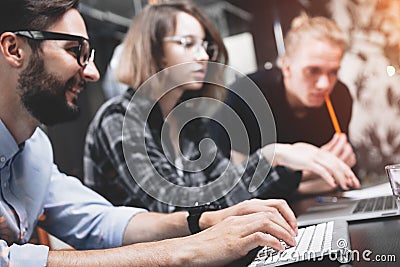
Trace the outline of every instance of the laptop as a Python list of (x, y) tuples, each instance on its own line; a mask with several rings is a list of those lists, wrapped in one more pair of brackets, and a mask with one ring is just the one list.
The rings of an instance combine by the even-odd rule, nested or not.
[(330, 220), (341, 220), (352, 221), (369, 219), (387, 217), (400, 215), (400, 213), (396, 202), (396, 198), (392, 195), (389, 183), (354, 191), (344, 193), (344, 198), (334, 199), (337, 201), (326, 203), (318, 203), (316, 198), (316, 204), (308, 209), (305, 213), (297, 217), (298, 225), (302, 226), (320, 223)]
[(329, 260), (338, 261), (341, 263), (347, 263), (352, 259), (349, 254), (351, 250), (350, 245), (347, 222), (342, 220), (343, 221), (331, 221), (302, 228), (299, 228), (299, 235), (295, 238), (297, 245), (294, 247), (289, 247), (283, 241), (282, 244), (287, 248), (283, 251), (276, 251), (270, 247), (260, 247), (255, 251), (256, 255), (247, 267), (279, 266), (297, 262), (306, 261), (306, 260), (315, 262), (322, 261), (329, 255)]

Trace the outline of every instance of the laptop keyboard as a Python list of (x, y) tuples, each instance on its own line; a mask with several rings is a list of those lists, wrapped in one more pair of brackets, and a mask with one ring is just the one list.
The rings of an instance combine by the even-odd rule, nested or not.
[(354, 210), (353, 209), (353, 214), (356, 213), (360, 213), (378, 211), (389, 210), (393, 209), (397, 207), (396, 200), (393, 196), (383, 196), (374, 198), (367, 199), (363, 199), (358, 202)]
[(312, 225), (304, 228), (299, 228), (298, 235), (295, 239), (297, 244), (295, 247), (291, 247), (282, 241), (281, 242), (286, 247), (285, 251), (277, 251), (270, 247), (264, 247), (258, 252), (256, 257), (249, 266), (250, 267), (269, 265), (273, 265), (278, 262), (297, 261), (314, 258), (324, 254), (332, 250), (332, 240), (334, 225), (334, 221), (329, 221), (331, 222), (321, 223), (316, 225)]

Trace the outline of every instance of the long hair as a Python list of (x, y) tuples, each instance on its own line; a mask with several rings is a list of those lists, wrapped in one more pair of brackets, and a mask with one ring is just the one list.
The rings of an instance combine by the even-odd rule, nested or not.
[[(203, 27), (206, 33), (205, 40), (213, 43), (218, 46), (218, 54), (216, 62), (228, 64), (228, 55), (220, 35), (209, 19), (205, 15), (193, 2), (169, 2), (151, 5), (146, 6), (139, 15), (135, 17), (124, 39), (122, 57), (116, 70), (116, 75), (118, 80), (136, 89), (150, 77), (163, 69), (163, 60), (164, 56), (163, 43), (163, 39), (169, 34), (174, 34), (176, 27), (176, 17), (179, 12), (184, 12), (192, 16), (198, 20)], [(222, 98), (224, 89), (204, 84), (201, 91), (202, 95), (212, 96), (219, 95), (215, 98)], [(219, 72), (214, 75), (221, 75)]]

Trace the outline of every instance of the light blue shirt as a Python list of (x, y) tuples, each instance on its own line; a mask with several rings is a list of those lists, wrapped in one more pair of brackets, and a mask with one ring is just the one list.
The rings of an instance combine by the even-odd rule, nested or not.
[(128, 207), (113, 207), (109, 202), (99, 195), (86, 187), (77, 179), (61, 173), (53, 162), (53, 153), (51, 144), (45, 133), (38, 127), (34, 133), (24, 144), (19, 146), (0, 119), (0, 258), (0, 266), (14, 266), (47, 266), (48, 247), (37, 245), (27, 244), (36, 225), (37, 224), (53, 235), (64, 241), (77, 249), (97, 249), (121, 246), (124, 232), (128, 222), (134, 215), (146, 210)]

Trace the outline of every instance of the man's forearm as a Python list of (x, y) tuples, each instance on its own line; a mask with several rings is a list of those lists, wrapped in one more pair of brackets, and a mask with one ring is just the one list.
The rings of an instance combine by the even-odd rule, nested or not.
[(186, 266), (190, 260), (190, 253), (186, 252), (177, 246), (182, 243), (177, 239), (171, 239), (162, 241), (136, 244), (122, 247), (102, 250), (76, 251), (49, 251), (47, 267), (80, 266), (93, 266), (100, 267), (105, 266), (109, 267), (116, 266), (120, 267), (127, 266)]
[[(53, 251), (49, 253), (48, 266), (136, 266), (223, 266), (246, 255), (248, 251), (260, 245), (272, 247), (283, 251), (284, 247), (277, 239), (281, 239), (291, 246), (297, 245), (294, 239), (297, 228), (295, 216), (285, 201), (281, 200), (265, 200), (253, 199), (223, 210), (204, 212), (200, 218), (199, 224), (201, 228), (209, 228), (197, 234), (189, 236), (152, 242), (134, 244), (112, 249), (84, 251)], [(178, 212), (170, 214), (146, 213), (138, 214), (132, 218), (128, 225), (124, 242), (136, 242), (188, 235), (189, 231), (186, 219), (188, 212)]]
[(185, 236), (191, 234), (188, 227), (187, 220), (188, 212), (176, 212), (168, 214), (156, 213), (151, 212), (147, 213), (141, 213), (134, 216), (129, 222), (125, 231), (123, 242), (123, 245), (126, 245), (141, 242), (145, 242)]

